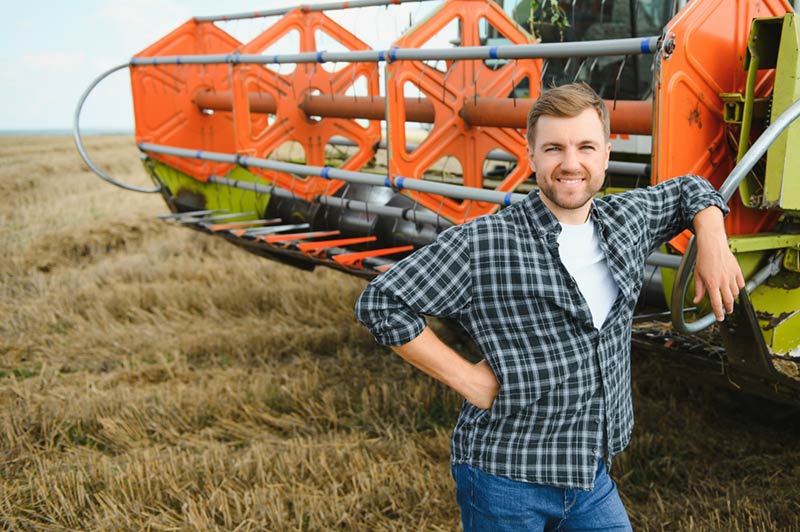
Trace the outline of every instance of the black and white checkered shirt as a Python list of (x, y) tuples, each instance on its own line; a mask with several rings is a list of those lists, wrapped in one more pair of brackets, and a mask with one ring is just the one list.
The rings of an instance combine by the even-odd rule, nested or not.
[(468, 463), (490, 473), (520, 480), (567, 488), (592, 489), (598, 459), (605, 454), (609, 459), (626, 448), (633, 424), (630, 384), (630, 343), (632, 314), (643, 282), (644, 262), (649, 253), (689, 226), (697, 211), (713, 204), (728, 212), (719, 195), (702, 177), (684, 176), (653, 186), (593, 200), (592, 217), (613, 278), (620, 292), (601, 330), (595, 329), (589, 309), (575, 282), (559, 259), (557, 239), (561, 226), (536, 193), (498, 213), (444, 231), (437, 240), (396, 264), (369, 284), (355, 306), (358, 320), (368, 327), (381, 345), (403, 345), (418, 336), (425, 327), (424, 314), (455, 319), (471, 334), (501, 385), (497, 396), (489, 410), (480, 409), (465, 401), (451, 439), (452, 463)]

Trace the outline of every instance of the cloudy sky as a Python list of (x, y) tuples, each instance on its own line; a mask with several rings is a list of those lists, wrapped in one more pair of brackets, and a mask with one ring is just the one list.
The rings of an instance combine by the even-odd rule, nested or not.
[[(290, 0), (264, 0), (258, 1), (230, 0), (223, 2), (207, 0), (74, 0), (69, 2), (45, 0), (8, 3), (0, 23), (0, 46), (6, 62), (0, 73), (0, 130), (71, 129), (75, 106), (81, 94), (94, 78), (111, 67), (125, 63), (135, 54), (193, 16), (233, 13), (293, 6), (301, 2)], [(365, 8), (331, 13), (332, 18), (352, 31), (375, 49), (384, 49), (410, 24), (425, 16), (436, 3), (413, 3), (387, 8)], [(128, 73), (123, 70), (109, 77), (91, 94), (80, 122), (83, 129), (134, 129)], [(240, 40), (254, 37), (276, 18), (226, 22), (222, 27)], [(303, 3), (320, 3), (320, 0), (303, 0)]]

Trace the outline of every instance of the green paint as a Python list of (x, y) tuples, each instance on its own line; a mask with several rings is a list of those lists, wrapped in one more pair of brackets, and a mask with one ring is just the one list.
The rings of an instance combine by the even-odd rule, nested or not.
[(796, 248), (800, 249), (800, 234), (764, 233), (732, 236), (728, 238), (730, 249), (736, 254), (756, 251), (773, 250), (788, 248)]
[[(800, 187), (798, 183), (800, 164), (800, 152), (797, 148), (800, 143), (800, 124), (796, 120), (776, 140), (768, 150), (764, 191), (764, 201), (766, 205), (778, 205), (785, 210), (800, 210)], [(779, 36), (779, 45), (775, 62), (775, 82), (773, 92), (772, 113), (771, 117), (774, 122), (792, 103), (800, 98), (800, 35), (795, 15), (788, 12), (784, 17), (778, 18), (773, 24), (774, 30)]]
[[(248, 215), (225, 221), (229, 222), (256, 219), (263, 214), (269, 201), (270, 195), (217, 184), (203, 182), (154, 159), (145, 160), (144, 165), (148, 172), (155, 176), (169, 191), (172, 196), (178, 196), (182, 191), (201, 195), (204, 199), (206, 209), (217, 209), (232, 212), (253, 212), (258, 214)], [(243, 168), (234, 166), (225, 177), (243, 182), (270, 184)]]
[[(734, 94), (723, 94), (726, 120), (733, 123), (742, 122), (737, 160), (741, 159), (747, 151), (752, 133), (751, 125), (756, 117), (754, 111), (761, 103), (761, 99), (755, 98), (755, 89), (759, 70), (775, 69), (775, 81), (772, 96), (770, 120), (775, 121), (800, 95), (800, 37), (794, 14), (789, 12), (785, 16), (753, 19), (744, 66), (747, 70), (747, 81), (744, 95), (738, 102)], [(797, 146), (800, 141), (800, 125), (796, 121), (786, 129), (768, 149), (766, 168), (762, 176), (752, 171), (741, 183), (739, 189), (743, 203), (747, 206), (757, 208), (780, 208), (784, 210), (800, 210), (800, 186), (794, 173), (800, 166), (800, 151), (787, 149), (792, 145)]]

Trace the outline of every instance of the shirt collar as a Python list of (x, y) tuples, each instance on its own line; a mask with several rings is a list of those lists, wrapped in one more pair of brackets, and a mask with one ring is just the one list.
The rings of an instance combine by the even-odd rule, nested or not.
[(557, 219), (547, 206), (541, 200), (538, 190), (532, 190), (521, 203), (523, 203), (525, 212), (531, 227), (532, 231), (542, 236), (550, 234), (557, 236), (561, 230), (560, 225)]
[[(546, 238), (548, 234), (554, 236), (549, 238), (557, 238), (561, 231), (561, 226), (556, 217), (544, 203), (539, 196), (538, 190), (532, 190), (522, 202), (525, 207), (525, 212), (533, 231)], [(590, 213), (590, 217), (593, 221), (598, 231), (601, 231), (604, 225), (602, 219), (602, 215), (599, 202), (593, 197)]]

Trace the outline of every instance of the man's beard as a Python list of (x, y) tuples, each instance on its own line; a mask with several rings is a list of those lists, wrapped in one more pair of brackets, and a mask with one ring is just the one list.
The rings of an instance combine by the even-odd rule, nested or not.
[[(590, 188), (592, 179), (588, 172), (569, 173), (565, 172), (558, 172), (543, 184), (538, 182), (540, 192), (557, 207), (564, 209), (576, 209), (581, 207), (591, 200), (591, 199), (597, 191)], [(577, 195), (557, 194), (555, 185), (560, 178), (581, 178), (586, 188)]]

